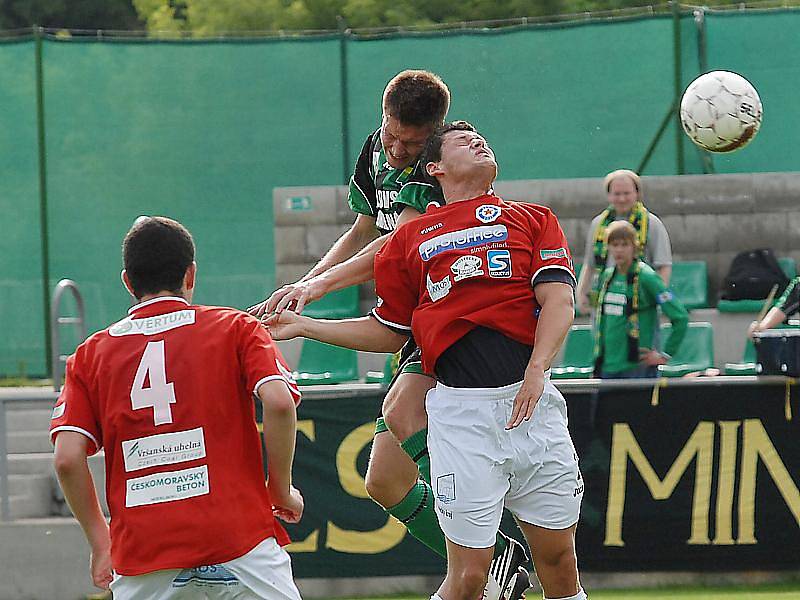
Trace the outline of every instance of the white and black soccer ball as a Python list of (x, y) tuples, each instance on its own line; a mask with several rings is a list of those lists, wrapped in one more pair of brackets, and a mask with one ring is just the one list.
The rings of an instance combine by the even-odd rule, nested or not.
[(760, 127), (762, 119), (762, 104), (756, 89), (743, 77), (730, 71), (712, 71), (702, 75), (690, 83), (683, 95), (680, 107), (680, 117), (685, 132), (694, 143), (706, 150), (719, 153), (731, 152), (747, 145), (755, 136)]

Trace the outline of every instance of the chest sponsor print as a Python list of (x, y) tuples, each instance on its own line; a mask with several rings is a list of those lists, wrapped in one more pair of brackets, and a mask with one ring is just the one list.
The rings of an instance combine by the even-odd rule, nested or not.
[(129, 472), (155, 466), (195, 460), (206, 456), (203, 427), (190, 430), (161, 434), (135, 439), (123, 441), (122, 448), (125, 470)]
[(493, 278), (510, 278), (512, 273), (512, 267), (510, 251), (506, 249), (487, 250), (487, 260), (489, 275)]
[(420, 243), (418, 250), (423, 261), (427, 261), (441, 253), (451, 250), (465, 249), (489, 244), (506, 240), (508, 236), (508, 231), (505, 225), (497, 224), (468, 228), (442, 234)]
[(448, 295), (452, 286), (452, 283), (449, 275), (440, 281), (436, 282), (432, 281), (429, 274), (427, 275), (426, 286), (432, 301), (435, 302)]
[(454, 275), (454, 281), (460, 281), (464, 279), (480, 276), (486, 274), (481, 268), (484, 260), (478, 256), (472, 255), (467, 255), (459, 258), (451, 265), (450, 269)]
[(139, 478), (129, 479), (126, 483), (126, 507), (131, 507), (175, 501), (208, 494), (210, 490), (209, 485), (208, 468), (205, 464), (199, 467), (177, 471), (157, 473)]

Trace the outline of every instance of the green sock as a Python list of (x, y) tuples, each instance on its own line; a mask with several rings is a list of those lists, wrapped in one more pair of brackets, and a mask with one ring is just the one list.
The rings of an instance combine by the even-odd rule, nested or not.
[(427, 429), (423, 429), (411, 435), (411, 436), (401, 443), (402, 448), (412, 459), (417, 465), (422, 479), (429, 484), (431, 484), (430, 459), (427, 447)]
[(441, 530), (435, 513), (433, 493), (429, 484), (419, 479), (402, 501), (386, 511), (403, 523), (411, 535), (443, 558), (447, 557), (445, 537)]
[[(427, 429), (423, 429), (413, 434), (400, 444), (402, 448), (412, 459), (417, 465), (422, 479), (430, 486), (431, 482), (430, 465), (430, 458), (427, 447)], [(494, 556), (495, 558), (503, 553), (507, 547), (507, 543), (503, 535), (498, 531), (494, 548)], [(417, 537), (408, 525), (407, 526), (412, 535), (427, 545), (425, 541)], [(410, 493), (398, 506), (402, 505), (411, 495)], [(431, 509), (431, 516), (435, 519), (435, 512)], [(433, 505), (433, 500), (431, 497), (431, 505)], [(397, 517), (402, 521), (401, 517)]]

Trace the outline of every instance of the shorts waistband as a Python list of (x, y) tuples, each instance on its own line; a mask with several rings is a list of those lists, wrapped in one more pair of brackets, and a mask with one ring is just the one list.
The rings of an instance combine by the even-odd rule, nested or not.
[[(520, 381), (515, 383), (500, 387), (482, 388), (473, 387), (467, 388), (456, 388), (448, 386), (438, 381), (435, 388), (444, 391), (451, 397), (476, 400), (496, 400), (505, 398), (516, 393), (524, 382)], [(551, 370), (549, 369), (544, 372), (545, 378), (545, 383), (550, 381)]]

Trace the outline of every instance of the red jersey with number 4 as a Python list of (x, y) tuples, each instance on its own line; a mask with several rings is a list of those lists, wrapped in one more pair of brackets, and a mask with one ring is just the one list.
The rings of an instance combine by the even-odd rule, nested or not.
[(149, 300), (132, 308), (128, 317), (87, 339), (67, 361), (65, 385), (52, 414), (51, 440), (62, 431), (77, 431), (89, 438), (89, 454), (105, 448), (106, 490), (111, 517), (112, 564), (120, 575), (137, 575), (163, 569), (186, 568), (225, 562), (241, 556), (272, 535), (283, 545), (289, 542), (286, 532), (273, 517), (271, 501), (264, 480), (260, 438), (255, 420), (254, 392), (264, 381), (283, 380), (297, 403), (301, 396), (278, 348), (256, 319), (234, 309), (190, 305), (180, 297)]
[(411, 331), (422, 352), (423, 370), (431, 374), (441, 353), (476, 326), (488, 327), (526, 345), (533, 345), (539, 309), (532, 286), (546, 279), (551, 269), (566, 271), (569, 282), (574, 282), (572, 263), (566, 239), (556, 217), (548, 208), (532, 204), (509, 202), (491, 194), (473, 199), (430, 208), (425, 214), (401, 226), (377, 254), (375, 261), (375, 277), (378, 302), (372, 314), (384, 324), (400, 331)]

